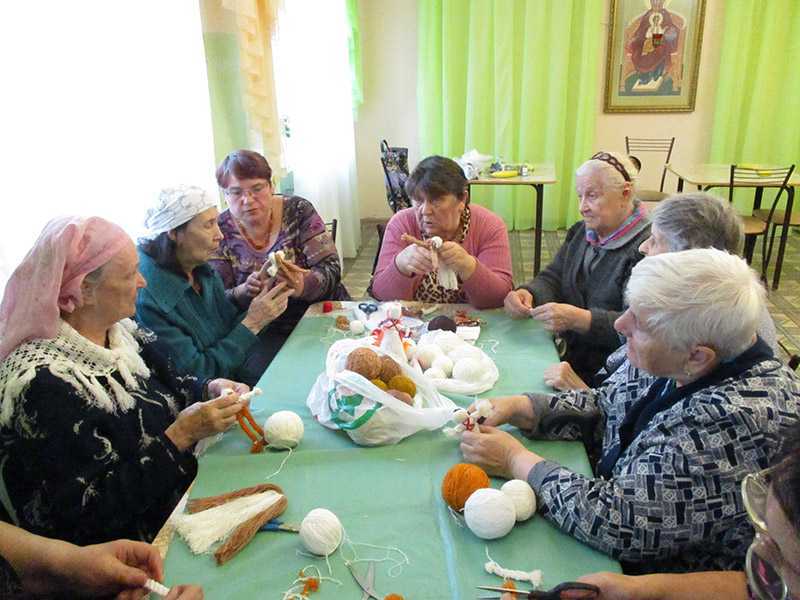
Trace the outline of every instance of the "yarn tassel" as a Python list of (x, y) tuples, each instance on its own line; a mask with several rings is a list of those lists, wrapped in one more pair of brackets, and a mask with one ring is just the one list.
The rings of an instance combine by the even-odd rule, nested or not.
[(215, 557), (217, 564), (221, 566), (231, 559), (248, 544), (255, 534), (259, 531), (260, 527), (270, 520), (279, 516), (285, 511), (288, 503), (285, 496), (280, 496), (277, 502), (265, 510), (246, 521), (237, 527), (226, 541), (215, 553)]
[(134, 408), (135, 402), (133, 398), (121, 384), (110, 374), (107, 379), (119, 406), (124, 411)]
[(489, 556), (488, 547), (485, 547), (485, 551), (488, 562), (485, 563), (484, 567), (487, 573), (496, 575), (504, 579), (511, 579), (519, 581), (526, 581), (531, 583), (534, 589), (538, 589), (541, 585), (542, 579), (542, 574), (541, 570), (534, 570), (530, 572), (506, 569), (502, 567)]
[(206, 553), (214, 543), (227, 537), (238, 525), (264, 511), (285, 496), (271, 490), (262, 493), (238, 498), (219, 506), (193, 514), (178, 515), (173, 519), (176, 530), (186, 541), (193, 553), (197, 554)]
[(248, 487), (219, 495), (187, 500), (186, 512), (190, 514), (199, 512), (222, 505), (235, 499), (269, 491), (274, 491), (280, 494), (284, 494), (282, 488), (275, 484), (266, 483)]

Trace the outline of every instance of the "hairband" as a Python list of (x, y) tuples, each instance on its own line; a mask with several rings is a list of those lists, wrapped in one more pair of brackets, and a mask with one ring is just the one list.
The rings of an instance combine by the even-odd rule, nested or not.
[(591, 157), (592, 160), (597, 160), (605, 162), (609, 164), (619, 172), (627, 182), (631, 182), (631, 178), (624, 166), (620, 162), (619, 160), (612, 155), (606, 152), (598, 152)]

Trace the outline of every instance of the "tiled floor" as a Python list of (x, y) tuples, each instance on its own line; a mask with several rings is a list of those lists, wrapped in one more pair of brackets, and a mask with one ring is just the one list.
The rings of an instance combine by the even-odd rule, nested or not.
[[(790, 234), (779, 289), (768, 294), (768, 306), (777, 328), (779, 336), (791, 353), (800, 353), (800, 232), (794, 231)], [(353, 298), (363, 297), (369, 282), (378, 242), (376, 228), (377, 221), (365, 219), (362, 223), (362, 247), (357, 258), (344, 260), (344, 283)], [(515, 284), (531, 278), (534, 239), (533, 231), (510, 232), (510, 239)], [(565, 231), (561, 230), (554, 232), (544, 232), (542, 265), (548, 264), (563, 240)], [(760, 265), (760, 242), (753, 263)]]

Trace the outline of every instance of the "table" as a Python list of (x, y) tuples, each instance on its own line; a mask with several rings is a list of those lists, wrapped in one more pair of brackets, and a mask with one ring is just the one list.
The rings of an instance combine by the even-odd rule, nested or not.
[[(368, 448), (355, 446), (344, 433), (326, 429), (313, 421), (305, 404), (307, 392), (323, 367), (328, 341), (342, 336), (331, 331), (333, 317), (321, 315), (319, 304), (311, 307), (260, 381), (264, 394), (254, 399), (253, 409), (294, 410), (304, 419), (305, 437), (276, 478), (269, 480), (283, 487), (289, 502), (283, 520), (298, 523), (311, 508), (327, 507), (339, 516), (351, 540), (401, 548), (411, 560), (400, 577), (389, 577), (387, 563), (377, 563), (375, 587), (383, 595), (393, 592), (414, 600), (476, 597), (475, 585), (499, 583), (500, 579), (484, 572), (486, 546), (494, 560), (506, 568), (527, 570), (542, 569), (545, 587), (588, 573), (605, 570), (620, 572), (618, 563), (562, 533), (540, 516), (519, 524), (504, 539), (486, 542), (455, 524), (439, 494), (443, 474), (462, 458), (457, 443), (440, 432), (421, 432), (394, 446)], [(289, 533), (261, 533), (238, 555), (223, 567), (216, 567), (212, 556), (193, 556), (179, 536), (173, 539), (166, 560), (166, 581), (172, 585), (188, 581), (204, 586), (207, 598), (280, 598), (301, 568), (314, 563), (326, 573), (325, 561), (296, 555), (301, 546), (297, 536)], [(558, 359), (548, 334), (534, 321), (511, 321), (499, 310), (480, 312), (486, 322), (479, 341), (497, 361), (501, 378), (490, 395), (508, 394), (525, 390), (542, 390), (541, 369)], [(286, 452), (248, 455), (249, 441), (239, 430), (231, 430), (200, 459), (199, 473), (191, 497), (201, 497), (259, 483), (277, 469)], [(582, 473), (589, 473), (589, 465), (581, 443), (534, 441), (523, 439), (527, 447)], [(314, 599), (362, 597), (343, 561), (341, 548), (329, 558), (335, 576), (343, 586), (324, 581)], [(359, 548), (359, 555), (381, 556), (384, 552)], [(499, 487), (501, 480), (493, 480), (493, 487)]]
[(535, 242), (533, 275), (535, 276), (540, 271), (543, 210), (543, 191), (544, 185), (557, 183), (554, 167), (550, 164), (534, 164), (530, 175), (504, 178), (483, 177), (467, 181), (469, 187), (476, 185), (525, 185), (533, 187), (535, 194)]
[[(698, 190), (706, 190), (716, 187), (730, 188), (730, 164), (700, 164), (685, 166), (668, 163), (665, 167), (678, 178), (677, 191), (682, 192), (684, 188), (684, 181), (697, 186)], [(794, 194), (794, 188), (800, 186), (800, 175), (794, 173), (790, 179), (787, 194), (786, 208), (772, 285), (773, 290), (778, 288), (793, 206)], [(755, 182), (749, 183), (737, 187), (756, 188), (753, 211), (760, 208), (764, 189), (768, 187), (778, 187), (773, 185), (759, 185)]]

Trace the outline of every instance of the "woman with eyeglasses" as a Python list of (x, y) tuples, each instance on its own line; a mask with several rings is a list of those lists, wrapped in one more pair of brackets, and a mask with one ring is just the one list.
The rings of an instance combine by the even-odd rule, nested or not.
[(683, 575), (667, 574), (628, 576), (611, 573), (597, 573), (582, 577), (580, 581), (595, 585), (602, 590), (597, 600), (744, 600), (751, 598), (758, 600), (800, 600), (800, 427), (794, 427), (789, 442), (790, 449), (785, 458), (769, 469), (745, 477), (741, 489), (744, 508), (757, 534), (747, 552), (744, 572), (736, 571), (703, 572)]
[[(217, 168), (216, 179), (228, 203), (228, 208), (219, 215), (218, 224), (224, 238), (209, 262), (222, 278), (228, 297), (242, 309), (247, 308), (253, 299), (261, 293), (265, 285), (270, 286), (285, 281), (292, 290), (286, 310), (258, 335), (270, 352), (270, 359), (276, 354), (310, 304), (324, 299), (343, 300), (350, 298), (341, 282), (341, 266), (335, 245), (322, 220), (310, 202), (298, 196), (287, 197), (273, 193), (271, 167), (261, 154), (248, 150), (238, 150), (229, 154)], [(267, 278), (261, 269), (271, 252), (284, 251), (286, 260), (305, 270), (293, 272), (290, 282), (282, 272), (275, 278)]]

